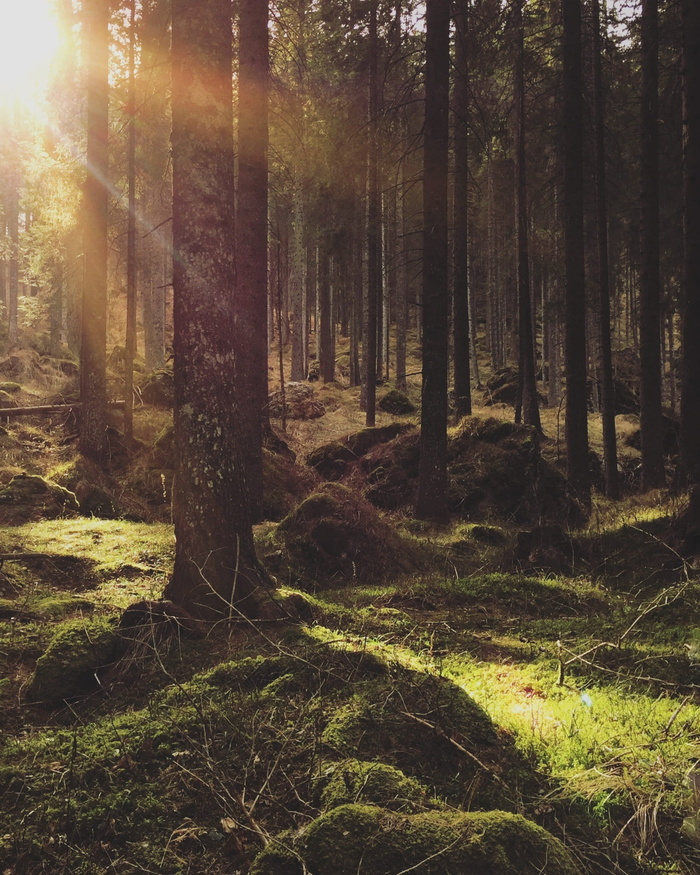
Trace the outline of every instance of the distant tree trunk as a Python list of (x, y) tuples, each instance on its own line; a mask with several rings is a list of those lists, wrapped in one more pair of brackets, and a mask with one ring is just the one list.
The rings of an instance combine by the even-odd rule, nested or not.
[(175, 433), (177, 457), (173, 510), (176, 541), (175, 570), (164, 594), (200, 618), (260, 617), (266, 593), (266, 577), (257, 562), (252, 533), (252, 508), (242, 462), (240, 420), (235, 387), (234, 350), (231, 341), (235, 331), (232, 290), (235, 285), (233, 242), (234, 223), (233, 132), (231, 75), (232, 63), (232, 29), (230, 0), (199, 0), (195, 16), (189, 0), (172, 0), (173, 125), (172, 136), (173, 180)]
[(684, 147), (685, 257), (685, 305), (682, 322), (681, 449), (683, 472), (687, 485), (700, 483), (700, 354), (700, 238), (700, 6), (696, 0), (682, 0), (683, 25), (685, 138)]
[(304, 242), (304, 204), (303, 189), (299, 169), (296, 170), (292, 207), (292, 224), (289, 262), (289, 290), (292, 318), (292, 338), (291, 381), (305, 380), (308, 372), (307, 312), (306, 303), (306, 262)]
[(378, 52), (377, 29), (377, 0), (372, 0), (370, 10), (369, 35), (368, 158), (367, 255), (368, 263), (367, 272), (368, 276), (364, 338), (364, 371), (366, 426), (375, 426), (376, 414), (377, 344), (377, 309), (381, 285), (380, 208), (378, 137)]
[(515, 178), (515, 215), (517, 246), (518, 326), (519, 348), (519, 376), (518, 395), (520, 414), (523, 422), (541, 431), (536, 379), (529, 255), (526, 165), (524, 53), (524, 30), (522, 8), (522, 0), (516, 0), (514, 24), (516, 40), (515, 91)]
[(468, 140), (469, 84), (469, 72), (468, 42), (470, 6), (469, 0), (461, 0), (455, 14), (454, 122), (454, 222), (452, 295), (453, 303), (453, 346), (454, 392), (456, 411), (459, 417), (471, 415), (470, 357), (469, 266), (470, 231), (469, 226), (469, 144)]
[[(240, 7), (238, 83), (238, 177), (236, 239), (236, 259), (237, 281), (235, 291), (236, 335), (236, 383), (239, 396), (247, 401), (241, 408), (240, 435), (248, 483), (255, 484), (263, 483), (262, 433), (267, 418), (268, 382), (267, 293), (268, 275), (268, 91), (269, 69), (268, 0), (242, 0)], [(253, 520), (258, 521), (262, 515), (262, 494), (260, 489), (252, 489), (251, 494)]]
[[(335, 375), (335, 365), (333, 347), (333, 326), (331, 272), (331, 258), (329, 233), (327, 230), (323, 233), (318, 252), (318, 291), (319, 307), (317, 332), (318, 340), (320, 378), (326, 383), (333, 382)], [(322, 205), (322, 222), (326, 227), (328, 222), (329, 196), (328, 190), (324, 190), (321, 195)]]
[(642, 55), (641, 179), (641, 259), (640, 282), (640, 351), (641, 369), (640, 392), (640, 419), (642, 462), (642, 489), (647, 490), (662, 486), (664, 482), (661, 375), (659, 214), (658, 47), (658, 0), (642, 0), (641, 33)]
[(408, 326), (408, 284), (405, 243), (405, 196), (406, 192), (405, 165), (405, 160), (401, 162), (399, 173), (399, 189), (397, 195), (397, 276), (396, 311), (396, 388), (400, 391), (405, 392), (407, 388), (406, 369), (406, 346)]
[(131, 444), (133, 437), (133, 383), (136, 348), (137, 267), (136, 260), (136, 127), (135, 120), (136, 104), (135, 81), (136, 19), (136, 0), (130, 0), (129, 8), (130, 20), (130, 34), (128, 64), (128, 92), (127, 103), (128, 123), (127, 166), (128, 204), (127, 235), (127, 262), (125, 368), (125, 381), (124, 436), (127, 446)]
[(448, 188), (449, 44), (450, 0), (426, 0), (426, 61), (423, 190), (424, 216), (423, 247), (423, 301), (422, 314), (423, 334), (420, 454), (416, 515), (422, 519), (444, 521), (448, 515), (446, 498), (447, 478), (446, 458), (447, 448), (448, 315), (449, 301), (448, 276)]
[(599, 299), (601, 374), (600, 384), (606, 493), (612, 499), (619, 497), (618, 475), (611, 335), (610, 276), (608, 234), (607, 185), (606, 160), (604, 94), (603, 89), (600, 0), (593, 0), (593, 89), (595, 125), (595, 162)]
[(18, 309), (19, 287), (19, 183), (17, 170), (13, 167), (9, 173), (7, 200), (7, 224), (10, 246), (8, 262), (8, 308), (7, 313), (9, 342), (11, 346), (17, 345), (19, 337)]
[(50, 352), (53, 357), (61, 357), (64, 284), (64, 258), (59, 258), (52, 264), (52, 271), (49, 304), (49, 322)]
[(87, 47), (88, 116), (87, 123), (87, 174), (84, 190), (83, 231), (84, 237), (84, 276), (80, 362), (81, 404), (80, 448), (82, 453), (98, 461), (103, 461), (106, 448), (106, 415), (107, 411), (106, 360), (108, 233), (108, 217), (109, 195), (108, 180), (109, 28), (109, 0), (90, 0), (85, 5)]
[(569, 479), (581, 500), (588, 505), (590, 501), (590, 481), (588, 440), (586, 369), (584, 250), (583, 142), (584, 138), (582, 50), (581, 39), (581, 0), (562, 0), (564, 35), (563, 61), (564, 67), (564, 221), (565, 225), (566, 311), (565, 333), (566, 337), (565, 361), (566, 381), (566, 424), (567, 470)]

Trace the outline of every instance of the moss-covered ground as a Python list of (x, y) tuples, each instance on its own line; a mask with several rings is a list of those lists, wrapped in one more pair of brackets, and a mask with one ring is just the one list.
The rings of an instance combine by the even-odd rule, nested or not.
[[(143, 445), (131, 462), (111, 471), (105, 483), (126, 510), (117, 520), (72, 514), (0, 528), (0, 864), (8, 875), (125, 873), (303, 875), (430, 873), (688, 875), (700, 872), (700, 584), (693, 558), (680, 555), (676, 526), (684, 498), (657, 493), (612, 504), (597, 496), (589, 522), (569, 531), (572, 561), (522, 568), (515, 546), (524, 523), (486, 515), (435, 529), (403, 513), (372, 510), (373, 534), (387, 531), (392, 551), (378, 549), (374, 540), (355, 556), (329, 536), (329, 520), (351, 540), (361, 537), (363, 498), (321, 486), (311, 471), (290, 474), (294, 487), (336, 497), (318, 519), (306, 511), (281, 523), (267, 521), (257, 531), (259, 551), (286, 593), (295, 593), (305, 622), (293, 625), (215, 627), (204, 638), (142, 636), (136, 644), (118, 636), (119, 616), (133, 602), (159, 597), (170, 571), (174, 545), (161, 473), (169, 469), (157, 441), (167, 424), (162, 413), (137, 412)], [(85, 472), (67, 447), (43, 423), (8, 425), (2, 483), (21, 472), (45, 476), (69, 489)], [(328, 412), (320, 421), (291, 423), (287, 437), (301, 464), (310, 450), (360, 430), (355, 389), (319, 387)], [(556, 465), (561, 451), (554, 438), (542, 445), (543, 458)], [(317, 539), (310, 562), (300, 540), (309, 532)], [(151, 477), (155, 485), (149, 501), (136, 493)], [(286, 493), (273, 503), (286, 512)]]

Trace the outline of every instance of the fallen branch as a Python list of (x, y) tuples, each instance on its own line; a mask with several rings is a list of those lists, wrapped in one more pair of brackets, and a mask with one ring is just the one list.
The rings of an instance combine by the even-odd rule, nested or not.
[[(71, 412), (81, 407), (81, 402), (76, 402), (70, 404), (48, 405), (28, 407), (6, 408), (0, 408), (0, 419), (7, 419), (19, 416), (32, 415), (47, 415), (58, 413)], [(118, 400), (107, 403), (108, 409), (123, 409), (125, 405), (125, 400)]]

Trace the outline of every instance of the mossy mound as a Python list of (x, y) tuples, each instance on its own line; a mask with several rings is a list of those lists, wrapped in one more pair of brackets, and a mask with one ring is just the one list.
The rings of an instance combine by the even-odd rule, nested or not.
[(263, 519), (278, 521), (290, 514), (296, 505), (309, 494), (317, 483), (317, 479), (309, 469), (297, 464), (286, 456), (263, 448)]
[[(495, 419), (481, 419), (468, 417), (448, 435), (448, 503), (451, 511), (465, 519), (501, 519), (518, 522), (565, 520), (572, 524), (580, 524), (584, 518), (583, 510), (573, 497), (564, 476), (542, 458), (536, 433), (529, 427)], [(397, 509), (412, 505), (415, 500), (419, 462), (419, 434), (410, 432), (375, 448), (366, 454), (358, 469), (363, 476), (366, 498), (377, 506), (386, 509)]]
[(16, 400), (12, 396), (9, 392), (0, 389), (0, 409), (10, 409), (15, 408), (19, 406)]
[(294, 573), (304, 581), (310, 581), (317, 585), (332, 580), (364, 579), (370, 577), (378, 579), (389, 574), (412, 570), (419, 564), (415, 549), (409, 547), (366, 501), (344, 486), (328, 483), (308, 497), (278, 525), (276, 537), (288, 559)]
[[(467, 799), (471, 807), (488, 806), (493, 798), (493, 775), (475, 781), (474, 770), (484, 772), (455, 742), (484, 762), (515, 762), (514, 771), (501, 774), (516, 795), (522, 778), (511, 744), (466, 694), (449, 681), (391, 666), (365, 649), (320, 644), (301, 629), (289, 630), (269, 654), (240, 658), (192, 676), (191, 664), (206, 642), (183, 638), (178, 647), (158, 651), (160, 659), (181, 659), (189, 674), (149, 698), (147, 707), (99, 716), (99, 700), (90, 703), (92, 717), (62, 729), (60, 715), (49, 733), (26, 733), (0, 752), (3, 835), (10, 836), (9, 844), (0, 844), (0, 867), (10, 866), (20, 857), (33, 860), (27, 871), (97, 871), (105, 860), (102, 835), (127, 867), (174, 873), (186, 866), (192, 872), (220, 871), (225, 841), (227, 871), (246, 871), (256, 852), (238, 803), (223, 801), (258, 797), (254, 819), (269, 836), (291, 827), (295, 833), (319, 816), (319, 806), (341, 806), (344, 796), (413, 813), (436, 807), (431, 795)], [(108, 621), (67, 625), (39, 661), (30, 688), (32, 698), (72, 696), (76, 690), (59, 687), (67, 673), (78, 681), (87, 680), (120, 643)], [(340, 712), (348, 717), (360, 708), (371, 711), (379, 732), (375, 742), (371, 724), (353, 740), (343, 733), (349, 753), (342, 756), (325, 740), (327, 731), (341, 736)], [(102, 676), (103, 683), (123, 677), (126, 670), (147, 672), (145, 661), (132, 666), (130, 649), (123, 664)], [(414, 757), (414, 774), (428, 768), (419, 781), (397, 770), (392, 744), (404, 759)], [(47, 823), (73, 838), (57, 846)], [(71, 805), (65, 806), (66, 768), (71, 768)], [(172, 841), (185, 823), (190, 841)], [(404, 710), (425, 721), (407, 720)], [(352, 751), (374, 748), (370, 756)]]
[(436, 811), (405, 815), (368, 805), (348, 804), (322, 814), (291, 845), (289, 836), (260, 853), (249, 875), (300, 875), (307, 871), (319, 875), (394, 875), (398, 872), (416, 871), (426, 875), (521, 875), (526, 872), (539, 872), (545, 875), (580, 875), (580, 871), (564, 845), (548, 832), (522, 816), (505, 812), (472, 813)]
[(11, 394), (15, 394), (21, 391), (22, 387), (19, 383), (12, 381), (0, 381), (0, 392), (3, 392)]
[(76, 513), (80, 510), (78, 501), (74, 493), (53, 482), (36, 475), (21, 474), (15, 475), (8, 484), (0, 489), (0, 511), (4, 523), (10, 525), (20, 525), (24, 523), (41, 519), (51, 519)]
[(313, 386), (306, 382), (291, 382), (286, 384), (284, 394), (284, 402), (281, 391), (274, 392), (269, 397), (268, 405), (269, 415), (275, 418), (281, 418), (283, 413), (287, 418), (305, 420), (315, 419), (325, 415), (326, 409), (323, 403), (317, 397)]
[[(459, 687), (450, 681), (418, 672), (397, 669), (388, 678), (378, 681), (359, 692), (337, 710), (323, 732), (322, 741), (336, 755), (370, 761), (382, 761), (425, 783), (432, 792), (459, 806), (472, 808), (515, 807), (524, 782), (532, 782), (532, 776), (512, 747), (503, 741), (489, 716)], [(512, 787), (506, 787), (499, 776), (507, 770), (513, 775)]]
[(38, 703), (52, 703), (73, 698), (97, 687), (96, 672), (115, 661), (122, 651), (124, 644), (123, 640), (109, 621), (102, 619), (72, 621), (60, 628), (44, 653), (38, 660), (25, 692), (28, 701)]
[(394, 389), (379, 399), (378, 404), (379, 409), (392, 415), (410, 415), (416, 411), (416, 407), (404, 393)]
[(145, 378), (139, 389), (142, 400), (146, 403), (154, 406), (168, 408), (173, 406), (174, 402), (174, 378), (172, 370), (168, 369), (161, 369), (148, 374)]
[(400, 423), (392, 423), (386, 426), (366, 428), (319, 447), (308, 455), (306, 460), (308, 465), (315, 469), (319, 475), (328, 480), (338, 480), (345, 476), (353, 463), (367, 454), (372, 448), (390, 441), (400, 435), (415, 430), (411, 425)]
[(380, 806), (387, 809), (396, 811), (413, 812), (427, 806), (429, 802), (429, 794), (427, 788), (414, 778), (410, 778), (398, 769), (384, 763), (350, 759), (337, 763), (332, 763), (325, 767), (316, 784), (320, 807), (327, 810), (351, 803), (366, 803)]

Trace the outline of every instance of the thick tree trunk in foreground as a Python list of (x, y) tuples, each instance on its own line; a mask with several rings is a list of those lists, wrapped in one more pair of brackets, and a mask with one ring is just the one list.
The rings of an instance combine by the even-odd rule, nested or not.
[(172, 0), (173, 89), (173, 179), (175, 432), (177, 452), (174, 504), (176, 551), (174, 572), (164, 594), (197, 616), (212, 619), (237, 616), (260, 617), (266, 579), (256, 559), (252, 534), (251, 503), (243, 472), (240, 448), (240, 424), (234, 384), (233, 317), (234, 262), (233, 249), (233, 163), (231, 65), (231, 8), (229, 0), (200, 0), (195, 16), (188, 0)]
[(565, 332), (566, 336), (565, 367), (567, 385), (566, 412), (567, 474), (581, 501), (590, 502), (590, 478), (588, 452), (586, 369), (583, 182), (584, 178), (583, 153), (584, 132), (583, 115), (583, 87), (581, 29), (581, 0), (562, 0), (564, 31), (564, 121), (564, 203), (566, 286), (565, 290), (566, 310)]
[(424, 170), (423, 305), (422, 309), (423, 349), (422, 399), (419, 474), (416, 514), (419, 518), (440, 521), (447, 519), (446, 487), (448, 342), (448, 124), (449, 102), (449, 0), (428, 0), (426, 8), (426, 65)]
[(642, 489), (646, 490), (662, 486), (664, 482), (662, 412), (660, 300), (659, 208), (659, 138), (658, 121), (659, 109), (658, 86), (658, 0), (643, 0), (641, 24), (642, 58), (641, 177), (641, 212), (640, 331), (641, 380), (640, 385), (640, 418), (642, 465)]
[[(268, 91), (269, 67), (268, 0), (243, 0), (240, 8), (238, 110), (238, 188), (236, 234), (236, 259), (237, 279), (235, 293), (236, 333), (236, 383), (238, 394), (247, 401), (241, 408), (241, 441), (248, 483), (260, 484), (263, 480), (262, 436), (268, 393), (267, 291), (268, 140)], [(253, 520), (260, 520), (262, 513), (262, 495), (260, 489), (251, 490)]]
[(685, 236), (685, 309), (683, 315), (681, 413), (681, 451), (684, 476), (688, 485), (700, 482), (700, 211), (700, 6), (696, 0), (682, 0), (684, 69), (684, 113), (685, 117), (684, 168)]
[(109, 54), (109, 0), (90, 0), (85, 6), (87, 47), (88, 104), (87, 109), (87, 177), (85, 182), (83, 226), (84, 242), (84, 275), (80, 363), (81, 403), (80, 449), (83, 454), (102, 462), (106, 447), (106, 412), (107, 408), (106, 367), (108, 233), (108, 114), (109, 92), (108, 68)]

